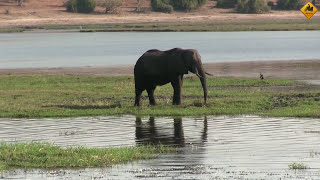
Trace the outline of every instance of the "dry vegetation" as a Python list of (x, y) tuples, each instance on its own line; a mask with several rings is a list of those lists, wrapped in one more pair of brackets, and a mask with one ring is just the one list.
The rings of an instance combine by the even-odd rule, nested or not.
[[(77, 25), (100, 24), (125, 23), (140, 23), (151, 22), (155, 23), (162, 22), (215, 22), (219, 21), (224, 22), (246, 21), (251, 20), (262, 21), (266, 20), (270, 21), (293, 20), (308, 21), (300, 11), (271, 11), (270, 13), (254, 15), (250, 14), (237, 14), (234, 9), (227, 9), (215, 8), (216, 1), (210, 1), (203, 7), (198, 10), (186, 13), (184, 12), (175, 12), (171, 14), (151, 12), (150, 7), (150, 0), (142, 0), (140, 10), (141, 8), (141, 13), (137, 13), (137, 0), (123, 0), (123, 2), (118, 14), (105, 14), (105, 8), (100, 6), (95, 9), (94, 13), (88, 14), (68, 13), (63, 5), (66, 0), (27, 0), (22, 6), (18, 6), (17, 2), (13, 0), (0, 0), (0, 20), (1, 28), (7, 27), (28, 26), (51, 25)], [(320, 19), (319, 12), (312, 17), (312, 21), (317, 21)]]

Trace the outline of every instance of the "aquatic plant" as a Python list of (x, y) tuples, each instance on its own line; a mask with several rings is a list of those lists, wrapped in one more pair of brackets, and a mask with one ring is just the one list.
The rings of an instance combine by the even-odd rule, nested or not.
[(289, 169), (295, 170), (298, 169), (307, 169), (308, 167), (308, 166), (302, 163), (297, 163), (295, 162), (293, 163), (287, 166), (289, 166)]
[(109, 166), (114, 164), (137, 160), (140, 159), (147, 159), (154, 158), (156, 154), (172, 152), (176, 151), (176, 148), (162, 145), (156, 146), (149, 145), (145, 146), (112, 148), (91, 148), (79, 147), (63, 148), (49, 144), (37, 143), (20, 143), (14, 144), (0, 143), (0, 170), (14, 168), (57, 168), (86, 167), (98, 167)]

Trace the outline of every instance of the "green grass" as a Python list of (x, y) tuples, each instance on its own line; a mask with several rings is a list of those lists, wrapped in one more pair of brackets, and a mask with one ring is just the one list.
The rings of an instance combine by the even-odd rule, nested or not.
[(82, 147), (72, 148), (63, 148), (47, 144), (37, 143), (24, 143), (12, 144), (0, 143), (0, 170), (16, 168), (62, 168), (85, 167), (101, 167), (110, 166), (114, 164), (127, 162), (142, 159), (147, 159), (154, 158), (156, 154), (163, 153), (175, 152), (177, 148), (165, 146), (143, 146), (131, 147), (109, 148), (86, 148)]
[[(185, 78), (182, 91), (182, 105), (178, 106), (171, 105), (173, 90), (170, 84), (157, 87), (155, 94), (157, 106), (149, 106), (147, 92), (143, 92), (142, 107), (134, 107), (134, 76), (102, 77), (68, 76), (56, 75), (27, 75), (23, 76), (15, 75), (2, 75), (0, 78), (0, 117), (34, 118), (47, 117), (64, 117), (87, 116), (112, 115), (130, 114), (137, 115), (183, 116), (184, 115), (227, 115), (250, 114), (276, 116), (320, 117), (320, 112), (317, 110), (320, 105), (320, 90), (307, 91), (279, 91), (273, 90), (274, 87), (283, 86), (295, 86), (299, 85), (295, 81), (280, 79), (268, 79), (264, 80), (256, 79), (232, 78), (207, 78), (208, 90), (208, 99), (206, 107), (202, 105), (203, 99), (203, 93), (199, 79), (194, 76)], [(166, 103), (169, 98), (170, 102)]]
[(308, 166), (302, 163), (297, 163), (295, 162), (293, 163), (287, 166), (289, 166), (289, 169), (295, 170), (300, 169), (307, 169), (308, 167)]
[[(180, 32), (184, 31), (188, 32), (193, 31), (283, 31), (306, 30), (320, 30), (320, 19), (313, 19), (309, 20), (306, 18), (305, 20), (301, 19), (283, 20), (284, 19), (276, 20), (262, 20), (258, 19), (254, 20), (223, 20), (225, 21), (219, 20), (207, 22), (208, 21), (198, 22), (168, 22), (146, 23), (127, 23), (96, 25), (81, 25), (81, 32), (95, 32), (104, 31), (108, 32), (117, 31), (140, 31), (144, 32), (161, 31), (169, 31)], [(11, 27), (6, 27), (0, 28), (0, 33), (9, 32), (21, 32), (31, 30), (41, 29), (48, 30), (62, 30), (60, 29), (69, 30), (80, 30), (80, 25), (41, 25), (39, 26), (33, 26)]]

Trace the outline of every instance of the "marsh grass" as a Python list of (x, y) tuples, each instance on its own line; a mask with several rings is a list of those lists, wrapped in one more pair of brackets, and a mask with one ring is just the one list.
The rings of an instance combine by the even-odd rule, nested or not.
[(185, 78), (182, 91), (182, 105), (178, 106), (171, 105), (173, 91), (170, 84), (157, 87), (155, 94), (157, 106), (149, 106), (146, 92), (143, 93), (142, 102), (142, 107), (134, 107), (134, 76), (100, 77), (72, 76), (54, 75), (27, 75), (23, 76), (15, 75), (4, 75), (0, 77), (0, 117), (34, 118), (47, 117), (64, 117), (87, 116), (132, 114), (135, 115), (153, 115), (168, 116), (172, 115), (176, 116), (189, 115), (226, 115), (249, 114), (280, 116), (289, 116), (320, 117), (320, 113), (318, 110), (320, 103), (320, 91), (281, 91), (273, 90), (273, 87), (289, 87), (301, 86), (294, 81), (281, 79), (270, 79), (264, 80), (256, 79), (234, 78), (207, 78), (208, 90), (208, 100), (206, 105), (203, 105), (203, 93), (199, 79), (193, 76)]
[(110, 166), (114, 164), (127, 162), (142, 159), (147, 159), (154, 158), (156, 154), (163, 153), (175, 152), (177, 149), (173, 147), (163, 146), (164, 145), (154, 146), (150, 145), (146, 146), (129, 147), (111, 148), (86, 148), (82, 147), (70, 148), (63, 148), (49, 144), (37, 143), (22, 143), (14, 144), (0, 143), (0, 170), (16, 168), (62, 168), (85, 167), (101, 167)]
[(297, 163), (295, 162), (293, 163), (287, 166), (289, 166), (289, 169), (295, 170), (302, 169), (308, 169), (308, 166), (302, 163)]

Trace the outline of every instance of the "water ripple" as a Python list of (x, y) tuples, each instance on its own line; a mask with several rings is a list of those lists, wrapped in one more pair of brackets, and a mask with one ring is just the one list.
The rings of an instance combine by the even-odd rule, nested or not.
[[(65, 147), (74, 146), (99, 147), (122, 146), (130, 146), (151, 143), (155, 144), (176, 145), (181, 147), (178, 153), (163, 155), (156, 159), (145, 161), (140, 161), (116, 166), (109, 168), (92, 168), (77, 170), (52, 170), (48, 171), (38, 170), (31, 170), (25, 171), (21, 170), (6, 172), (2, 178), (25, 179), (57, 179), (74, 178), (80, 176), (86, 179), (102, 179), (106, 178), (117, 179), (151, 178), (204, 179), (307, 179), (317, 179), (320, 175), (320, 119), (276, 118), (269, 118), (254, 116), (242, 116), (232, 117), (228, 116), (188, 117), (179, 118), (161, 117), (141, 117), (127, 116), (69, 118), (59, 119), (0, 119), (0, 141), (12, 143), (37, 141), (46, 142)], [(310, 169), (299, 171), (289, 170), (288, 165), (294, 162), (300, 162), (306, 164)]]

